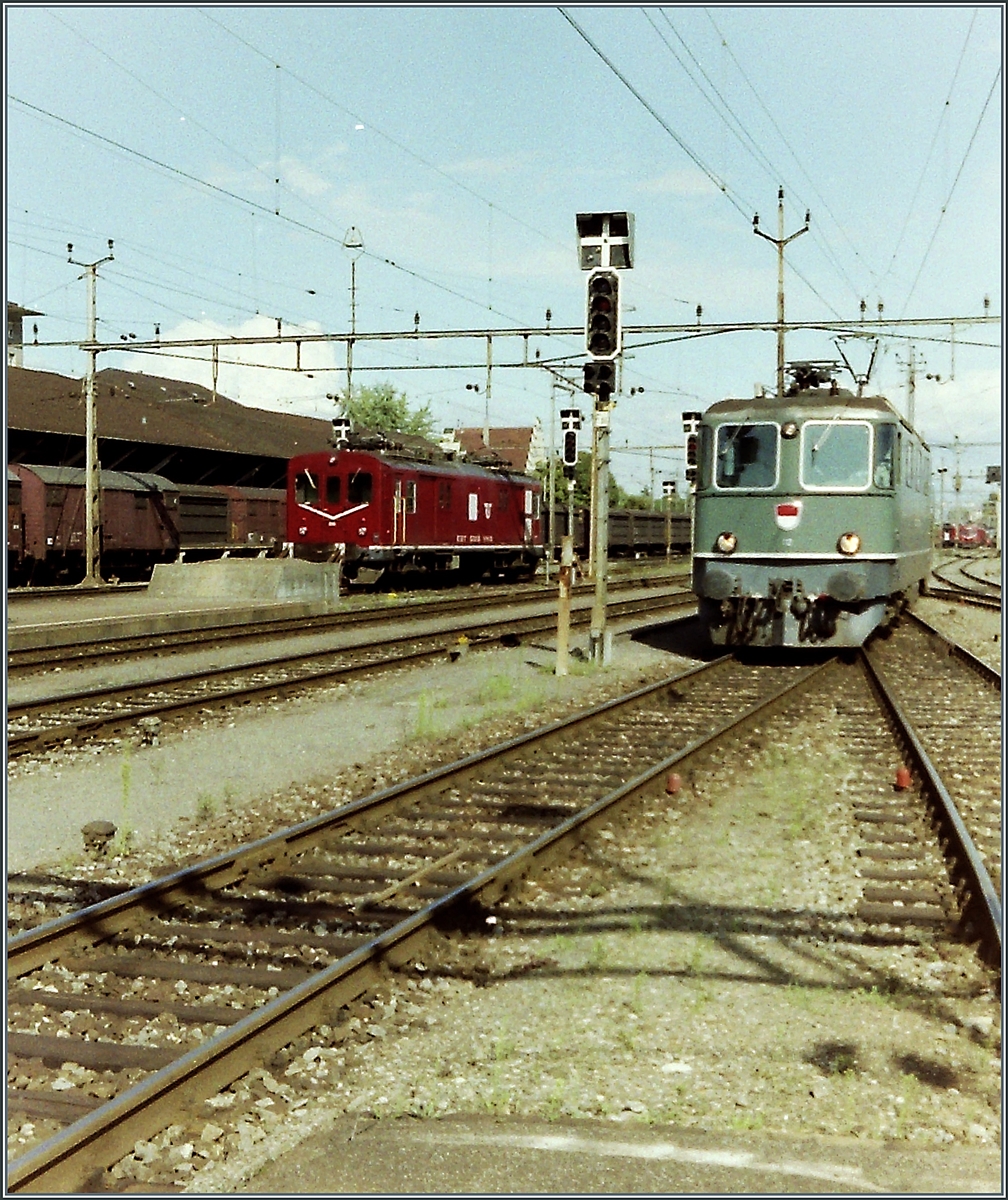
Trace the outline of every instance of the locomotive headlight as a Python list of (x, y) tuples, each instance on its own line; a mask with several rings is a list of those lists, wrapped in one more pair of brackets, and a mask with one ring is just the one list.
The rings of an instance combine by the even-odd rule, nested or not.
[(796, 423), (792, 421), (787, 421), (781, 427), (781, 434), (784, 439), (793, 439), (798, 434), (798, 427)]
[(715, 545), (717, 550), (724, 554), (730, 554), (734, 552), (737, 546), (737, 536), (730, 532), (723, 532), (717, 537)]
[(854, 555), (860, 550), (861, 542), (860, 536), (853, 532), (845, 532), (838, 540), (838, 548), (840, 552), (846, 555)]

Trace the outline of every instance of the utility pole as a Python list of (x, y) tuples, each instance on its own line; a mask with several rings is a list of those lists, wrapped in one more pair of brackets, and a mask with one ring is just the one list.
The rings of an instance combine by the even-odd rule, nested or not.
[(485, 415), (483, 433), (484, 446), (489, 449), (490, 445), (489, 414), (492, 380), (492, 338), (488, 333), (487, 338), (487, 358), (485, 394)]
[(940, 525), (944, 528), (945, 520), (945, 477), (948, 471), (948, 467), (940, 467), (936, 469), (940, 479)]
[(915, 420), (915, 397), (916, 377), (915, 346), (911, 343), (909, 347), (908, 366), (908, 376), (907, 421), (913, 428)]
[(549, 474), (548, 481), (548, 538), (545, 568), (545, 581), (548, 586), (550, 579), (550, 571), (555, 545), (555, 459), (556, 380), (551, 377), (550, 408)]
[(610, 416), (612, 405), (608, 389), (601, 385), (596, 400), (593, 425), (595, 438), (596, 468), (596, 497), (592, 513), (595, 530), (595, 588), (590, 627), (591, 658), (599, 666), (608, 665), (610, 656), (606, 643), (608, 588), (609, 463), (610, 459)]
[(785, 238), (784, 233), (783, 186), (778, 191), (778, 238), (773, 238), (759, 230), (759, 215), (755, 214), (753, 220), (753, 232), (776, 245), (778, 252), (777, 338), (777, 397), (782, 397), (784, 393), (784, 374), (785, 368), (784, 333), (784, 247), (793, 240), (808, 231), (810, 223), (810, 210), (806, 211), (804, 227)]
[(347, 380), (346, 403), (350, 403), (352, 399), (352, 372), (353, 348), (356, 331), (356, 284), (355, 275), (356, 261), (364, 251), (364, 242), (360, 231), (355, 227), (351, 227), (347, 232), (342, 243), (343, 248), (351, 251), (351, 335), (347, 342), (347, 351), (346, 366)]
[(113, 260), (113, 239), (108, 239), (109, 254), (103, 258), (90, 263), (81, 262), (72, 258), (73, 243), (67, 243), (68, 263), (84, 267), (87, 284), (87, 371), (85, 385), (86, 426), (85, 495), (84, 527), (85, 537), (85, 576), (82, 582), (83, 586), (93, 586), (101, 583), (100, 566), (101, 520), (100, 515), (100, 483), (95, 401), (95, 383), (97, 352), (96, 278), (98, 266)]

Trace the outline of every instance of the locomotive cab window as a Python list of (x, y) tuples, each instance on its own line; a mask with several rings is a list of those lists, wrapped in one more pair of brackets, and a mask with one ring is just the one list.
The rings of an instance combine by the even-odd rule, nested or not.
[(870, 484), (870, 450), (871, 426), (866, 422), (835, 421), (809, 422), (803, 426), (802, 437), (801, 483), (803, 487), (811, 489), (866, 489)]
[(348, 504), (369, 504), (372, 497), (372, 476), (370, 472), (356, 471), (350, 475), (348, 482)]
[(725, 424), (718, 427), (716, 436), (715, 483), (718, 488), (771, 488), (776, 484), (778, 468), (778, 430), (776, 425), (767, 423), (744, 425)]
[(327, 505), (334, 507), (340, 505), (341, 495), (341, 478), (338, 476), (329, 476), (326, 480), (325, 496)]
[(295, 499), (298, 504), (318, 502), (318, 486), (316, 480), (309, 471), (297, 472), (295, 479)]
[(873, 477), (874, 485), (879, 488), (890, 489), (894, 486), (895, 446), (895, 426), (891, 424), (884, 424), (875, 427), (875, 443)]

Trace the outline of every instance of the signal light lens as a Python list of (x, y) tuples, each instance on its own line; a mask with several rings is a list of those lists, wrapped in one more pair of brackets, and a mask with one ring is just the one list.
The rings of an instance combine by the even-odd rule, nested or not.
[(840, 536), (837, 543), (839, 551), (846, 555), (855, 555), (861, 549), (861, 539), (855, 532), (846, 532)]
[(589, 276), (587, 289), (586, 350), (594, 359), (612, 359), (618, 355), (620, 342), (619, 323), (619, 280), (615, 271), (608, 269), (598, 269)]
[(718, 537), (715, 544), (716, 548), (720, 553), (727, 554), (733, 553), (737, 547), (737, 536), (730, 532), (722, 532)]

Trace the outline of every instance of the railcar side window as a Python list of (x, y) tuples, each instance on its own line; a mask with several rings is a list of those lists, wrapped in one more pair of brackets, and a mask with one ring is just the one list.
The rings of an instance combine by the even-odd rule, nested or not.
[(417, 483), (413, 480), (406, 481), (405, 505), (405, 513), (410, 514), (415, 513), (417, 508)]
[(326, 503), (331, 506), (338, 506), (340, 503), (341, 491), (341, 478), (338, 476), (329, 476), (326, 480)]
[(715, 483), (718, 488), (769, 488), (775, 485), (777, 477), (778, 431), (775, 425), (767, 423), (746, 425), (720, 425), (717, 432)]
[(802, 432), (802, 485), (809, 488), (865, 488), (869, 486), (870, 440), (870, 426), (864, 422), (810, 422), (805, 423)]
[(351, 474), (348, 481), (348, 504), (365, 504), (370, 503), (372, 496), (372, 476), (370, 472), (356, 471)]
[(318, 488), (316, 479), (307, 471), (297, 472), (295, 479), (295, 499), (298, 504), (318, 502)]
[(875, 449), (873, 478), (875, 486), (881, 488), (892, 488), (894, 484), (894, 455), (895, 427), (890, 424), (875, 426)]

